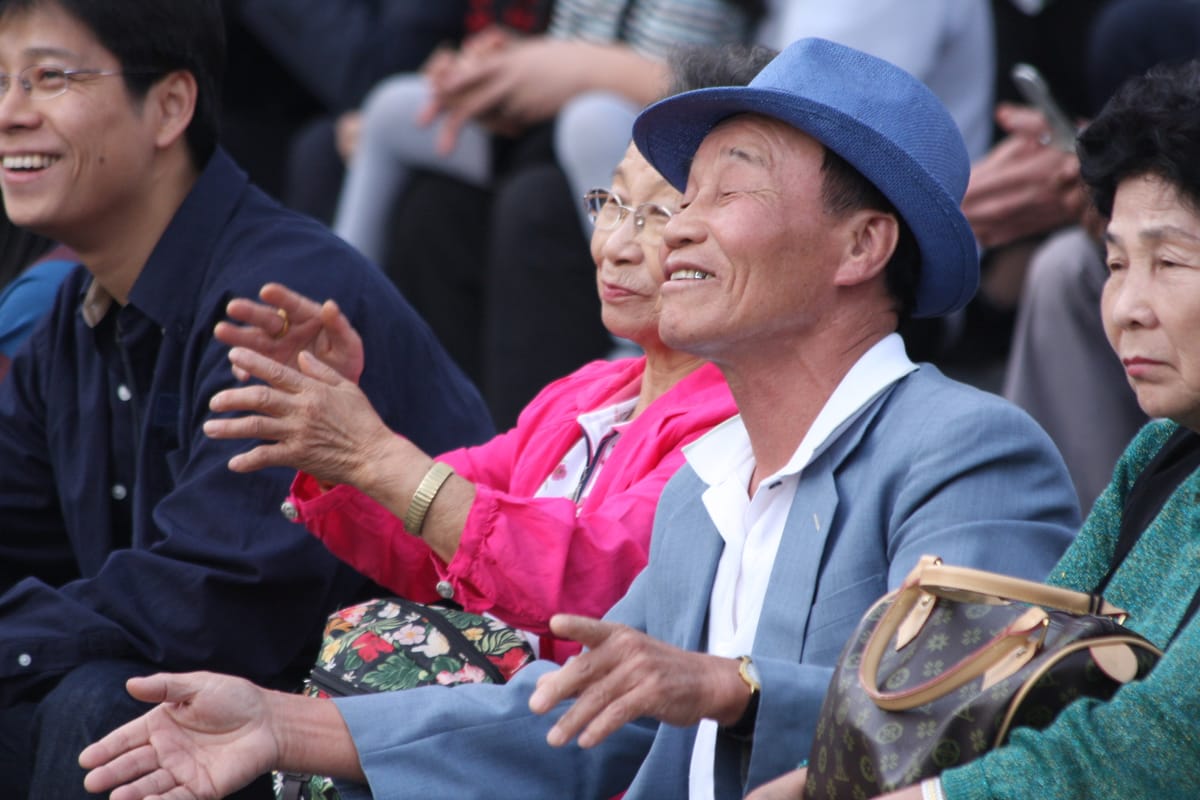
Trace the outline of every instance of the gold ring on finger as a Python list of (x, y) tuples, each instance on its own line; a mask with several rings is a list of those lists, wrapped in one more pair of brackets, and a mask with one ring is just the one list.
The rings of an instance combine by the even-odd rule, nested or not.
[(277, 340), (280, 339), (286, 335), (290, 328), (290, 322), (288, 314), (285, 309), (277, 308), (275, 310), (276, 315), (279, 316), (283, 324), (279, 331), (273, 334), (272, 338)]

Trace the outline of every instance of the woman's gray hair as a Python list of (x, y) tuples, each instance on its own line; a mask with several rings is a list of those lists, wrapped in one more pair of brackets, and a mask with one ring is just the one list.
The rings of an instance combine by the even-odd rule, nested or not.
[(736, 45), (681, 46), (673, 49), (667, 61), (672, 76), (666, 96), (698, 89), (719, 86), (745, 86), (777, 55), (777, 51), (761, 45)]

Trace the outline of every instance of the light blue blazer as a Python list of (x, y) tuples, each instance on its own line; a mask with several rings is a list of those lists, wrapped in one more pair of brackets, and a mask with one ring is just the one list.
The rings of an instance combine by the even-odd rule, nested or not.
[[(881, 394), (803, 471), (770, 579), (752, 654), (762, 676), (762, 691), (752, 746), (719, 736), (716, 771), (717, 797), (733, 798), (790, 769), (808, 756), (815, 721), (836, 660), (862, 614), (878, 597), (898, 585), (923, 554), (941, 555), (947, 563), (980, 567), (1038, 580), (1045, 578), (1080, 525), (1075, 494), (1062, 461), (1046, 435), (1028, 416), (1002, 399), (948, 379), (925, 364)], [(685, 798), (695, 727), (677, 728), (645, 720), (629, 725), (595, 748), (549, 748), (543, 737), (562, 709), (540, 718), (527, 710), (527, 699), (538, 676), (556, 666), (538, 661), (504, 686), (437, 687), (338, 700), (376, 800), (416, 796), (471, 798), (609, 798), (628, 787), (627, 800)], [(682, 648), (703, 651), (709, 596), (723, 544), (700, 499), (706, 486), (687, 465), (667, 485), (659, 504), (647, 567), (608, 616)]]

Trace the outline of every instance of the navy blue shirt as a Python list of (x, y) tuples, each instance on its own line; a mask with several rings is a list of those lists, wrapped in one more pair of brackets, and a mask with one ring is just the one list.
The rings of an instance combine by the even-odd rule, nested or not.
[(311, 661), (326, 614), (371, 589), (366, 579), (334, 559), (314, 537), (279, 513), (294, 473), (278, 468), (241, 476), (226, 469), (228, 458), (253, 442), (209, 440), (200, 430), (214, 392), (236, 385), (224, 347), (211, 334), (231, 297), (254, 297), (265, 282), (279, 281), (314, 299), (334, 298), (363, 337), (367, 359), (361, 385), (388, 425), (433, 454), (489, 438), (492, 426), (477, 391), (449, 359), (423, 322), (380, 271), (318, 223), (283, 209), (254, 187), (223, 151), (217, 151), (167, 228), (122, 306), (113, 303), (93, 327), (86, 322), (80, 306), (92, 280), (82, 267), (65, 280), (52, 311), (17, 354), (0, 394), (0, 706), (93, 658), (141, 659), (168, 670), (208, 669), (231, 672), (271, 686), (300, 674)]

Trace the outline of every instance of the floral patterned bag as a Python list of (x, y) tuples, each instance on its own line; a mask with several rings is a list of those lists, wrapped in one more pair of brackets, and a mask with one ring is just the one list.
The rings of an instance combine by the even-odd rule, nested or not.
[[(534, 660), (532, 648), (519, 632), (497, 620), (449, 607), (431, 606), (395, 597), (372, 600), (340, 610), (330, 616), (324, 632), (323, 645), (303, 691), (310, 696), (327, 698), (404, 689), (435, 684), (450, 686), (463, 683), (504, 683), (522, 667)], [(275, 774), (275, 793), (278, 800), (336, 800), (339, 796), (329, 777), (279, 773)]]

